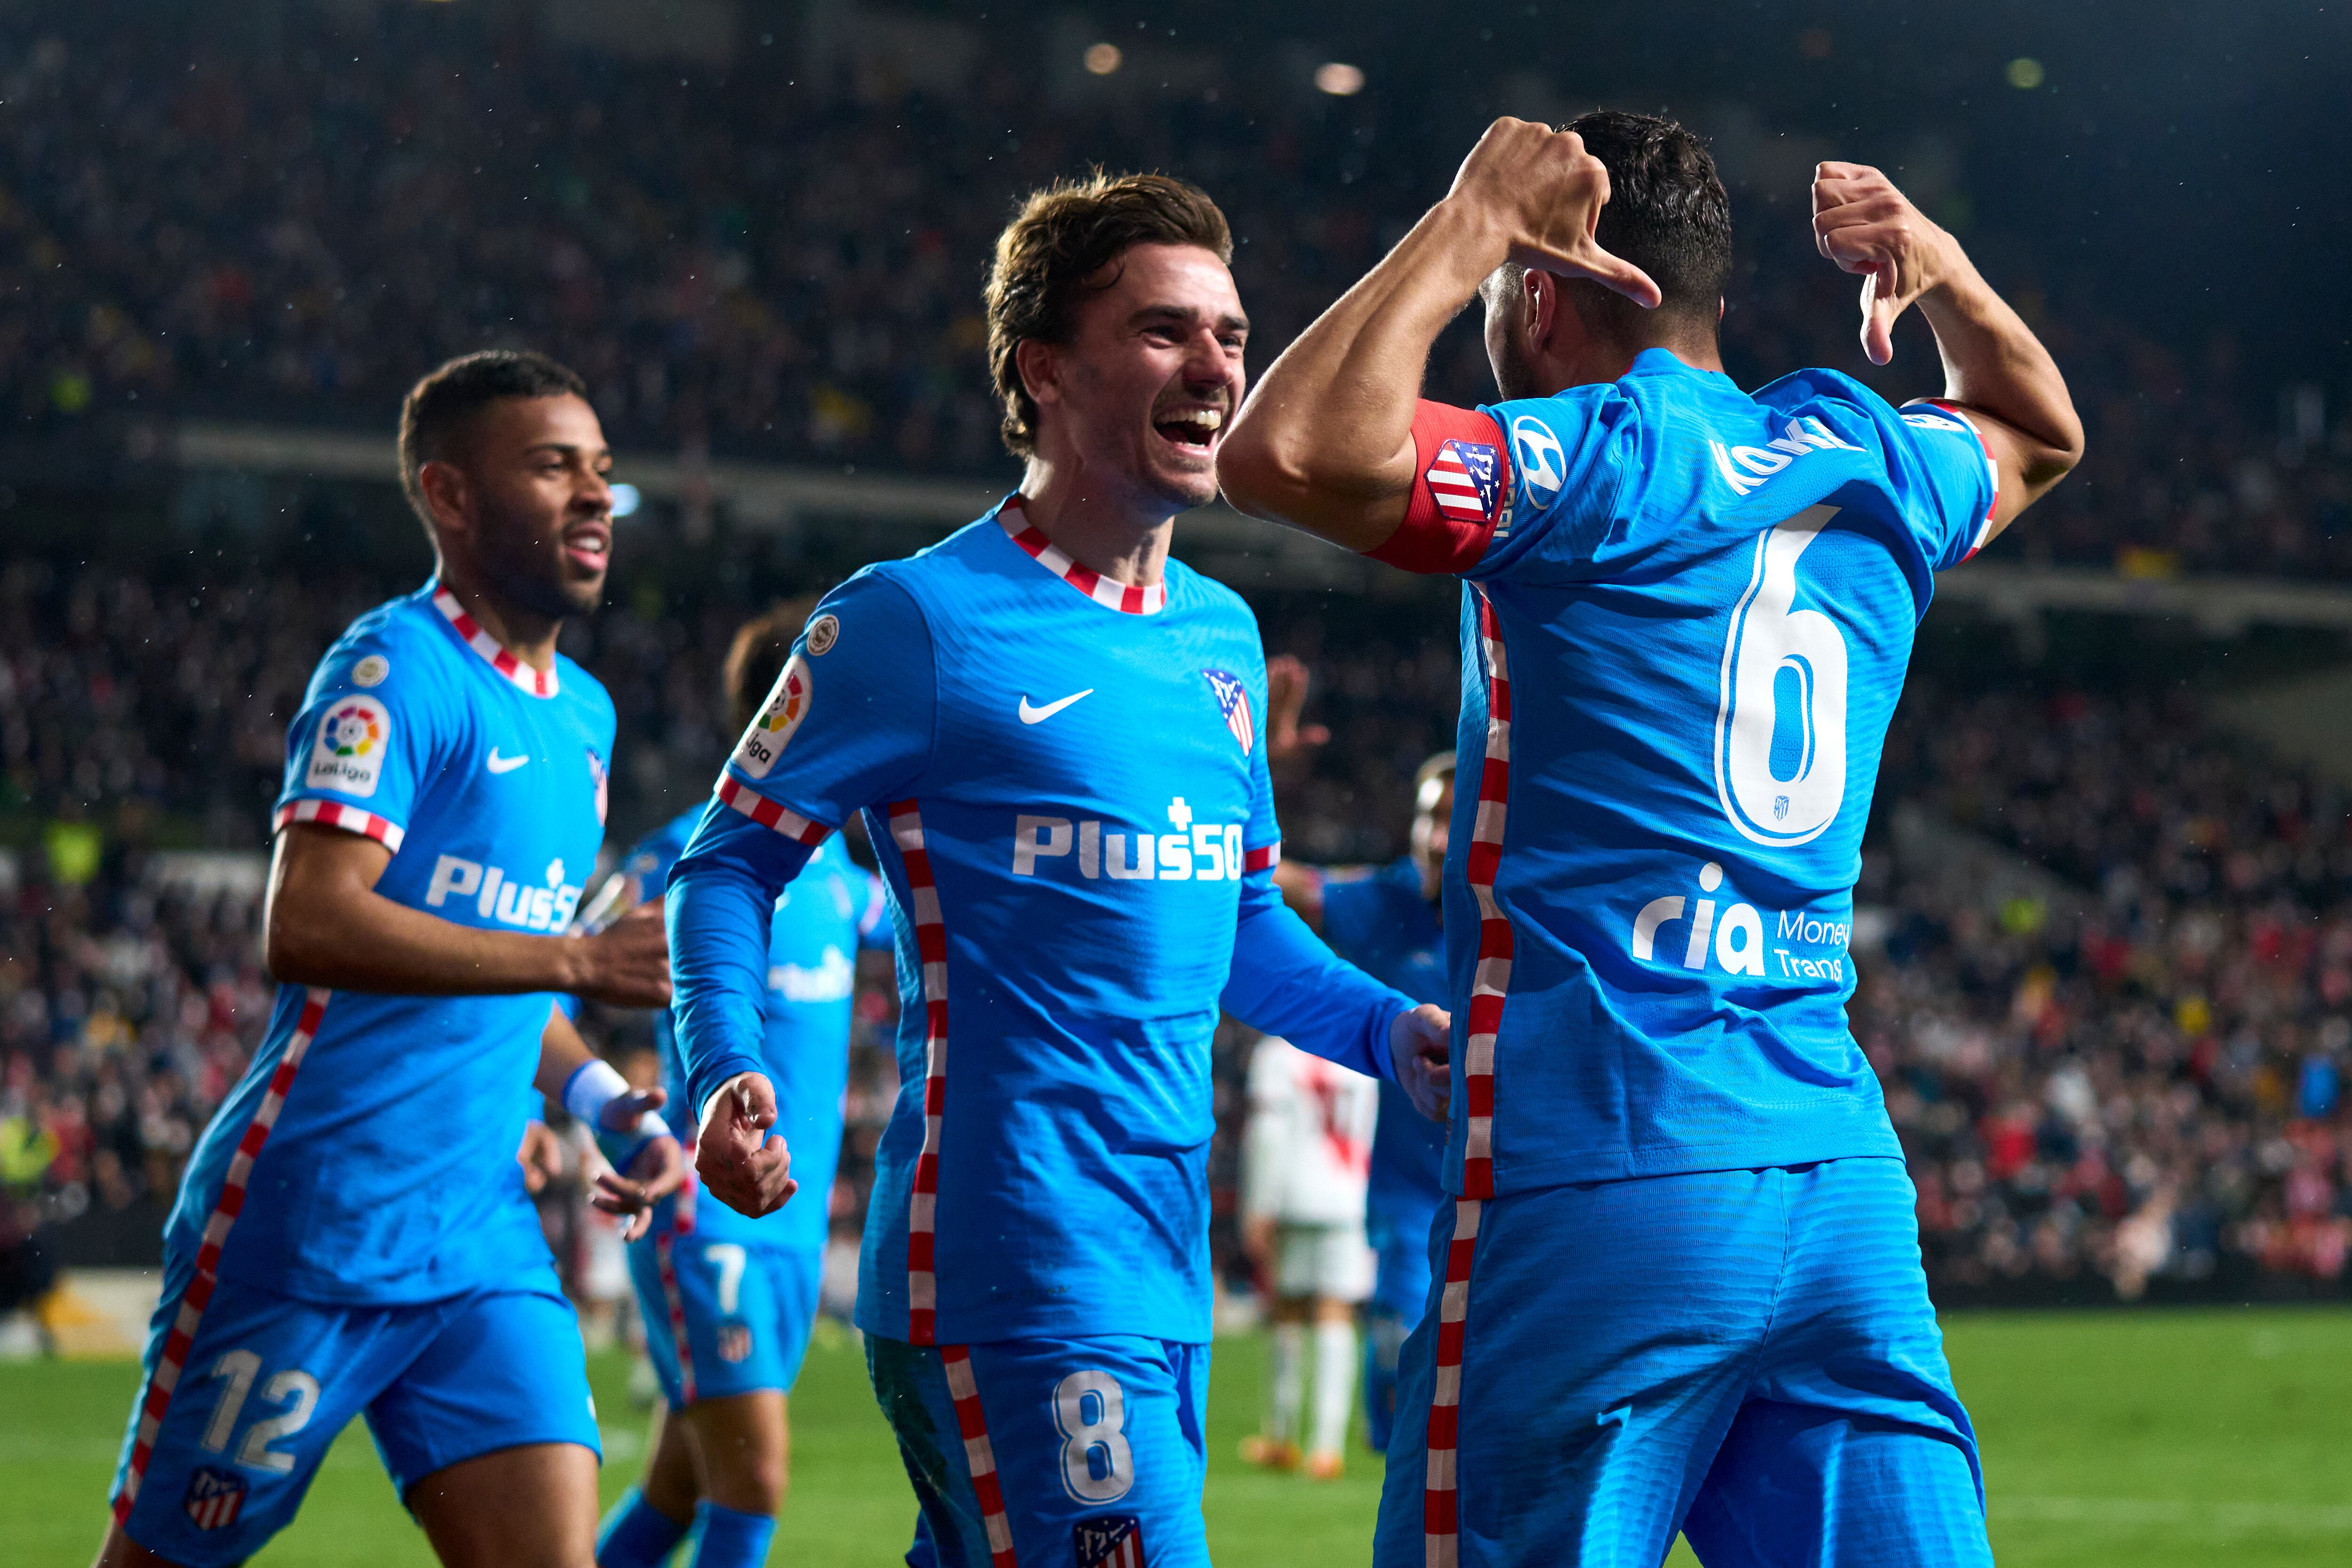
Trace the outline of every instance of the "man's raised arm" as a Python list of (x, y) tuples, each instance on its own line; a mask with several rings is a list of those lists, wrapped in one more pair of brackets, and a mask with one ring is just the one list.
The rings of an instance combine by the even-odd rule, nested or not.
[(2063, 381), (2051, 356), (2024, 321), (1989, 286), (1954, 237), (1926, 218), (1879, 170), (1866, 165), (1825, 162), (1818, 166), (1812, 189), (1813, 227), (1818, 249), (1843, 270), (1864, 276), (1862, 343), (1872, 363), (1885, 365), (1892, 358), (1892, 325), (1904, 310), (1916, 302), (1935, 334), (1946, 373), (1945, 404), (1966, 415), (1999, 473), (1999, 492), (1986, 542), (2075, 467), (2084, 453), (2084, 432)]
[(1231, 503), (1250, 515), (1286, 523), (1360, 552), (1385, 543), (1404, 521), (1416, 467), (1412, 426), (1427, 356), (1437, 335), (1495, 269), (1509, 261), (1566, 276), (1590, 278), (1649, 307), (1659, 302), (1658, 288), (1645, 273), (1600, 248), (1592, 235), (1609, 191), (1607, 172), (1576, 134), (1506, 118), (1492, 125), (1459, 170), (1452, 187), (1383, 260), (1288, 347), (1263, 376), (1219, 450), (1219, 479)]

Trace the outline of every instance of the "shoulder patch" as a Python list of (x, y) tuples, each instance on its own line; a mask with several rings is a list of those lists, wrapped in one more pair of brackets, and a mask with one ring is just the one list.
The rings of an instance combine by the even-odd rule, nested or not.
[(390, 672), (389, 659), (381, 655), (370, 654), (358, 660), (352, 668), (351, 678), (354, 684), (365, 688), (373, 688), (382, 683)]
[(1546, 507), (1557, 500), (1565, 479), (1565, 457), (1561, 443), (1548, 424), (1533, 415), (1515, 415), (1509, 427), (1514, 463), (1531, 505)]
[(814, 657), (822, 657), (838, 641), (840, 626), (837, 616), (830, 612), (818, 616), (807, 626), (805, 632), (805, 646), (807, 653)]
[(753, 779), (764, 778), (773, 767), (786, 743), (808, 712), (814, 689), (808, 666), (803, 657), (795, 653), (788, 661), (765, 705), (745, 731), (734, 753), (733, 762)]
[(355, 695), (331, 703), (320, 719), (306, 775), (306, 785), (363, 797), (374, 794), (392, 738), (392, 722), (383, 702), (370, 696)]

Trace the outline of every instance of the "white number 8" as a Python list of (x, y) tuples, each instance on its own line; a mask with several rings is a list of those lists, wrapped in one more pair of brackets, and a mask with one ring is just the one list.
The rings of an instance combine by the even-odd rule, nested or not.
[[(1759, 844), (1791, 847), (1810, 842), (1826, 830), (1842, 807), (1846, 784), (1847, 647), (1836, 622), (1816, 610), (1793, 608), (1798, 561), (1839, 509), (1819, 504), (1780, 524), (1758, 540), (1754, 574), (1732, 616), (1724, 651), (1715, 748), (1718, 797), (1728, 821), (1744, 837)], [(1785, 731), (1795, 743), (1787, 778), (1776, 775), (1774, 752)], [(1783, 712), (1782, 678), (1787, 680), (1790, 711)]]
[(1122, 1385), (1106, 1371), (1086, 1370), (1071, 1373), (1056, 1385), (1053, 1401), (1055, 1421), (1065, 1438), (1061, 1455), (1065, 1487), (1075, 1500), (1088, 1503), (1109, 1503), (1124, 1496), (1134, 1483), (1131, 1451), (1123, 1433), (1124, 1402)]

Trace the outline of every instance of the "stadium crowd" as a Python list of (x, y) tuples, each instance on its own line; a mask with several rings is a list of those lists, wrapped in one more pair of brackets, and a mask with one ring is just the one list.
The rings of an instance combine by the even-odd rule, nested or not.
[[(1486, 105), (1435, 109), (1408, 94), (1150, 99), (1037, 90), (1043, 64), (983, 56), (951, 94), (840, 66), (791, 79), (751, 58), (730, 70), (612, 59), (436, 7), (385, 7), (360, 47), (320, 12), (242, 29), (104, 1), (0, 17), (0, 440), (32, 443), (124, 413), (337, 421), (376, 430), (420, 368), (485, 342), (530, 342), (586, 373), (616, 445), (953, 472), (1002, 467), (977, 309), (984, 246), (1016, 193), (1088, 163), (1182, 172), (1227, 202), (1260, 366), (1440, 188)], [(2062, 891), (1990, 903), (1977, 886), (1871, 854), (1860, 899), (1875, 910), (1852, 1016), (1912, 1156), (1932, 1278), (1947, 1292), (2086, 1286), (2124, 1296), (2221, 1278), (2338, 1282), (2352, 1246), (2338, 1082), (2352, 1047), (2352, 795), (2224, 739), (2182, 704), (2071, 692), (1989, 696), (1914, 685), (1890, 740), (1880, 802), (1957, 824), (2046, 866)], [(32, 1222), (167, 1201), (193, 1138), (258, 1038), (271, 994), (257, 954), (257, 889), (167, 874), (169, 848), (258, 848), (291, 715), (316, 657), (351, 616), (404, 585), (347, 563), (233, 570), (23, 555), (0, 575), (0, 1243)], [(2160, 343), (2060, 276), (2016, 294), (2066, 369), (2091, 432), (2089, 464), (2001, 548), (2056, 561), (2352, 577), (2352, 428), (2312, 393), (2255, 385), (2226, 342)], [(1283, 785), (1290, 852), (1327, 863), (1396, 854), (1413, 765), (1450, 740), (1456, 674), (1449, 616), (1402, 633), (1348, 605), (1263, 595), (1269, 646), (1309, 661), (1328, 742)], [(622, 842), (705, 789), (725, 748), (714, 672), (732, 625), (767, 596), (817, 586), (737, 563), (697, 592), (622, 591), (565, 643), (613, 691), (621, 717), (612, 826)], [(1882, 374), (1853, 347), (1852, 283), (1820, 264), (1802, 236), (1757, 228), (1726, 316), (1726, 357), (1744, 383), (1801, 363), (1834, 365), (1891, 391), (1917, 389), (1923, 337)], [(838, 1221), (856, 1229), (870, 1145), (893, 1090), (887, 989), (865, 998)], [(1435, 386), (1467, 401), (1487, 384), (1475, 333), (1444, 344)]]
[[(1948, 692), (1916, 679), (1889, 741), (1874, 848), (1866, 860), (1853, 1028), (1879, 1070), (1913, 1162), (1932, 1275), (1947, 1293), (2041, 1289), (2133, 1295), (2221, 1279), (2338, 1282), (2352, 1250), (2352, 1206), (2336, 1087), (2352, 1039), (2352, 791), (2231, 742), (2180, 700)], [(345, 617), (399, 584), (268, 574), (194, 593), (166, 574), (17, 561), (0, 578), (0, 812), (29, 831), (0, 884), (0, 1175), (53, 1218), (168, 1200), (190, 1142), (260, 1034), (271, 994), (257, 958), (258, 888), (173, 874), (167, 846), (193, 841), (257, 850), (304, 672)], [(1284, 782), (1286, 842), (1308, 860), (1381, 859), (1402, 847), (1405, 784), (1418, 758), (1450, 741), (1454, 654), (1444, 636), (1370, 632), (1346, 604), (1270, 596), (1259, 605), (1272, 648), (1305, 655), (1317, 675), (1309, 716), (1331, 733)], [(625, 594), (579, 633), (578, 653), (613, 689), (623, 716), (613, 815), (616, 844), (704, 788), (725, 745), (710, 695), (717, 658), (743, 605), (718, 596), (669, 614)], [(1906, 807), (1971, 831), (2046, 868), (2049, 892), (1990, 900), (1974, 879), (1892, 858), (1884, 825)], [(886, 1046), (895, 999), (884, 986), (861, 1001), (850, 1134), (835, 1218), (854, 1235), (896, 1072)], [(1228, 1122), (1241, 1104), (1229, 1080), (1220, 1098)], [(617, 1041), (634, 1026), (591, 1015)]]
[[(1017, 194), (1090, 163), (1180, 172), (1226, 203), (1261, 366), (1442, 189), (1485, 113), (1500, 107), (1402, 83), (1345, 99), (1245, 83), (1093, 82), (1075, 59), (1007, 47), (977, 53), (950, 91), (851, 52), (826, 62), (803, 39), (763, 35), (727, 68), (615, 59), (458, 7), (380, 6), (361, 34), (329, 11), (287, 7), (246, 28), (104, 0), (68, 11), (20, 8), (0, 16), (0, 281), (14, 307), (0, 322), (0, 405), (23, 437), (129, 413), (336, 420), (373, 428), (422, 366), (498, 342), (547, 348), (583, 370), (623, 447), (698, 447), (776, 459), (969, 471), (1000, 466), (977, 300), (987, 242)], [(2003, 278), (2066, 368), (2090, 431), (2089, 461), (2010, 549), (2153, 573), (2189, 568), (2352, 575), (2352, 422), (2330, 427), (2322, 391), (2261, 384), (2222, 336), (2194, 345), (2151, 337), (2086, 281), (2051, 272), (2040, 284)], [(1894, 391), (1916, 391), (1924, 332), (1882, 374), (1855, 349), (1852, 283), (1822, 264), (1796, 222), (1752, 225), (1725, 321), (1726, 361), (1743, 382), (1823, 363)], [(1741, 205), (1784, 198), (1790, 171), (1727, 126), (1717, 148)], [(1475, 332), (1452, 334), (1433, 372), (1438, 391), (1474, 400), (1487, 384)], [(1998, 244), (2011, 271), (2033, 269), (2030, 247)]]

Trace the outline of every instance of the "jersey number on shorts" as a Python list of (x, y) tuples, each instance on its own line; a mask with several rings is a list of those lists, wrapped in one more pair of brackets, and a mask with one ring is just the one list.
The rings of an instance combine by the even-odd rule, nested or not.
[(1839, 509), (1818, 504), (1775, 526), (1758, 540), (1751, 580), (1731, 615), (1722, 658), (1721, 696), (1715, 729), (1715, 761), (1719, 799), (1729, 823), (1747, 838), (1759, 844), (1791, 847), (1810, 842), (1828, 828), (1842, 805), (1846, 782), (1847, 647), (1837, 623), (1817, 610), (1794, 608), (1799, 562)]
[(1132, 1455), (1124, 1435), (1124, 1396), (1120, 1384), (1106, 1371), (1084, 1370), (1069, 1373), (1055, 1387), (1053, 1402), (1055, 1416), (1063, 1436), (1062, 1467), (1066, 1488), (1073, 1498), (1086, 1503), (1109, 1503), (1124, 1496), (1133, 1485)]
[[(261, 1389), (261, 1399), (272, 1403), (290, 1402), (280, 1414), (253, 1423), (236, 1455), (236, 1464), (281, 1475), (292, 1473), (296, 1464), (295, 1456), (272, 1450), (270, 1443), (299, 1432), (311, 1419), (320, 1389), (315, 1377), (298, 1369), (277, 1373)], [(214, 1365), (212, 1376), (225, 1384), (201, 1440), (203, 1447), (214, 1453), (226, 1453), (262, 1363), (257, 1353), (243, 1349), (225, 1352)]]

